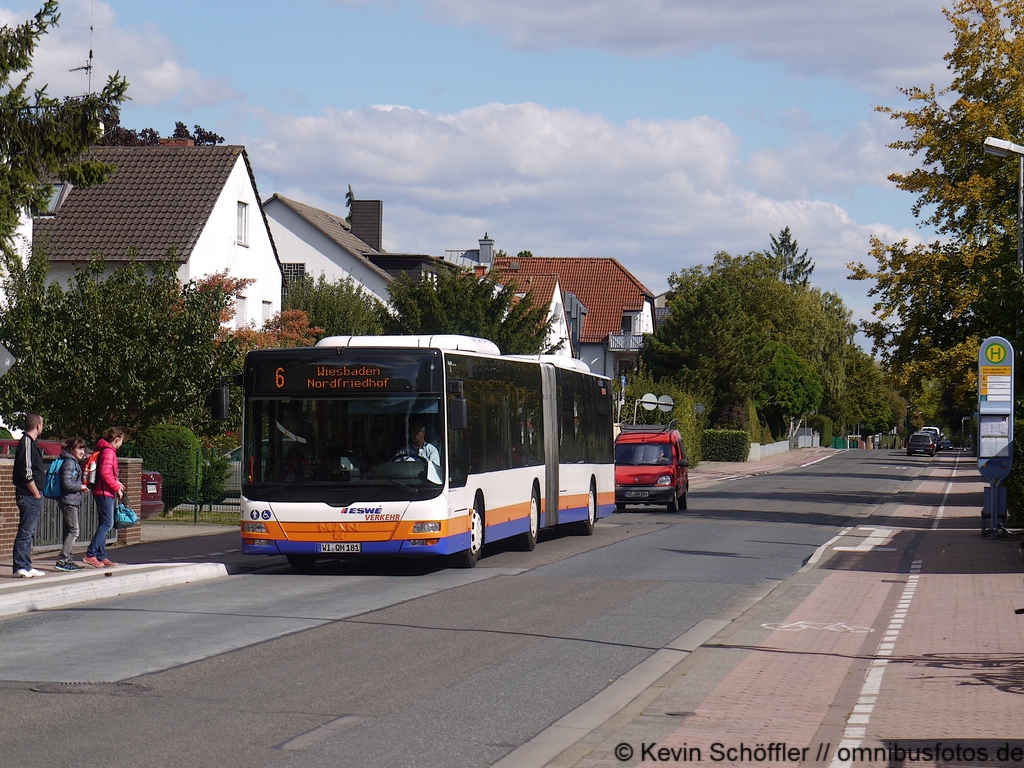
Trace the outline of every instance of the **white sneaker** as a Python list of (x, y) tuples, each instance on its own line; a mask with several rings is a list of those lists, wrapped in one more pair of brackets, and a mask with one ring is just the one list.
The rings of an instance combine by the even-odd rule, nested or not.
[(25, 569), (23, 568), (16, 571), (14, 574), (20, 578), (32, 578), (34, 574), (34, 569)]
[(30, 577), (42, 577), (47, 574), (43, 571), (32, 568), (29, 572)]

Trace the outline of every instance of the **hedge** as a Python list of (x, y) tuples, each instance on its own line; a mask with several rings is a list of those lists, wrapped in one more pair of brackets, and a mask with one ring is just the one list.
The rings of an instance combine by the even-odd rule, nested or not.
[(200, 444), (199, 440), (191, 430), (184, 426), (164, 424), (149, 427), (140, 434), (133, 447), (135, 454), (143, 459), (143, 469), (161, 472), (163, 483), (163, 497), (166, 507), (170, 509), (195, 495), (196, 481), (196, 459)]
[(749, 458), (751, 441), (748, 432), (738, 430), (705, 430), (702, 435), (701, 443), (702, 449), (702, 459), (706, 461), (745, 462)]

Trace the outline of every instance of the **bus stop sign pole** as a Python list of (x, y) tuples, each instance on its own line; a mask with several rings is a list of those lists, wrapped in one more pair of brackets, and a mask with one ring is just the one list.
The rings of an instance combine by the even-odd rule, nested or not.
[(1014, 352), (1012, 345), (1004, 338), (996, 336), (985, 339), (979, 348), (978, 391), (978, 471), (989, 481), (990, 487), (986, 489), (981, 532), (995, 538), (999, 531), (1005, 531), (1004, 523), (1006, 514), (1006, 489), (1002, 484), (1011, 471), (1013, 460)]

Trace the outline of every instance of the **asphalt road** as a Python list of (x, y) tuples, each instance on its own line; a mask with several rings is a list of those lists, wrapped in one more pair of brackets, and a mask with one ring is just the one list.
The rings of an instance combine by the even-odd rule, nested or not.
[(673, 515), (633, 508), (598, 524), (594, 537), (545, 534), (532, 554), (491, 547), (475, 570), (451, 570), (429, 561), (349, 561), (321, 564), (313, 574), (293, 573), (281, 559), (243, 557), (237, 551), (236, 533), (132, 547), (122, 559), (215, 559), (239, 571), (225, 579), (0, 621), (0, 763), (20, 767), (87, 764), (138, 766), (489, 766), (705, 618), (709, 618), (765, 579), (785, 580), (842, 527), (888, 514), (932, 460), (890, 452), (846, 452), (802, 468), (717, 482), (692, 491), (689, 511)]

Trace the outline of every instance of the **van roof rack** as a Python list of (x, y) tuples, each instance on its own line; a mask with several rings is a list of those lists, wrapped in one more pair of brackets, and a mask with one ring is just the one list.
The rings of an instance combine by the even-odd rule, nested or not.
[(678, 429), (677, 420), (675, 418), (667, 424), (655, 424), (651, 425), (633, 424), (620, 424), (620, 431), (626, 432), (630, 431), (643, 432), (667, 432)]

